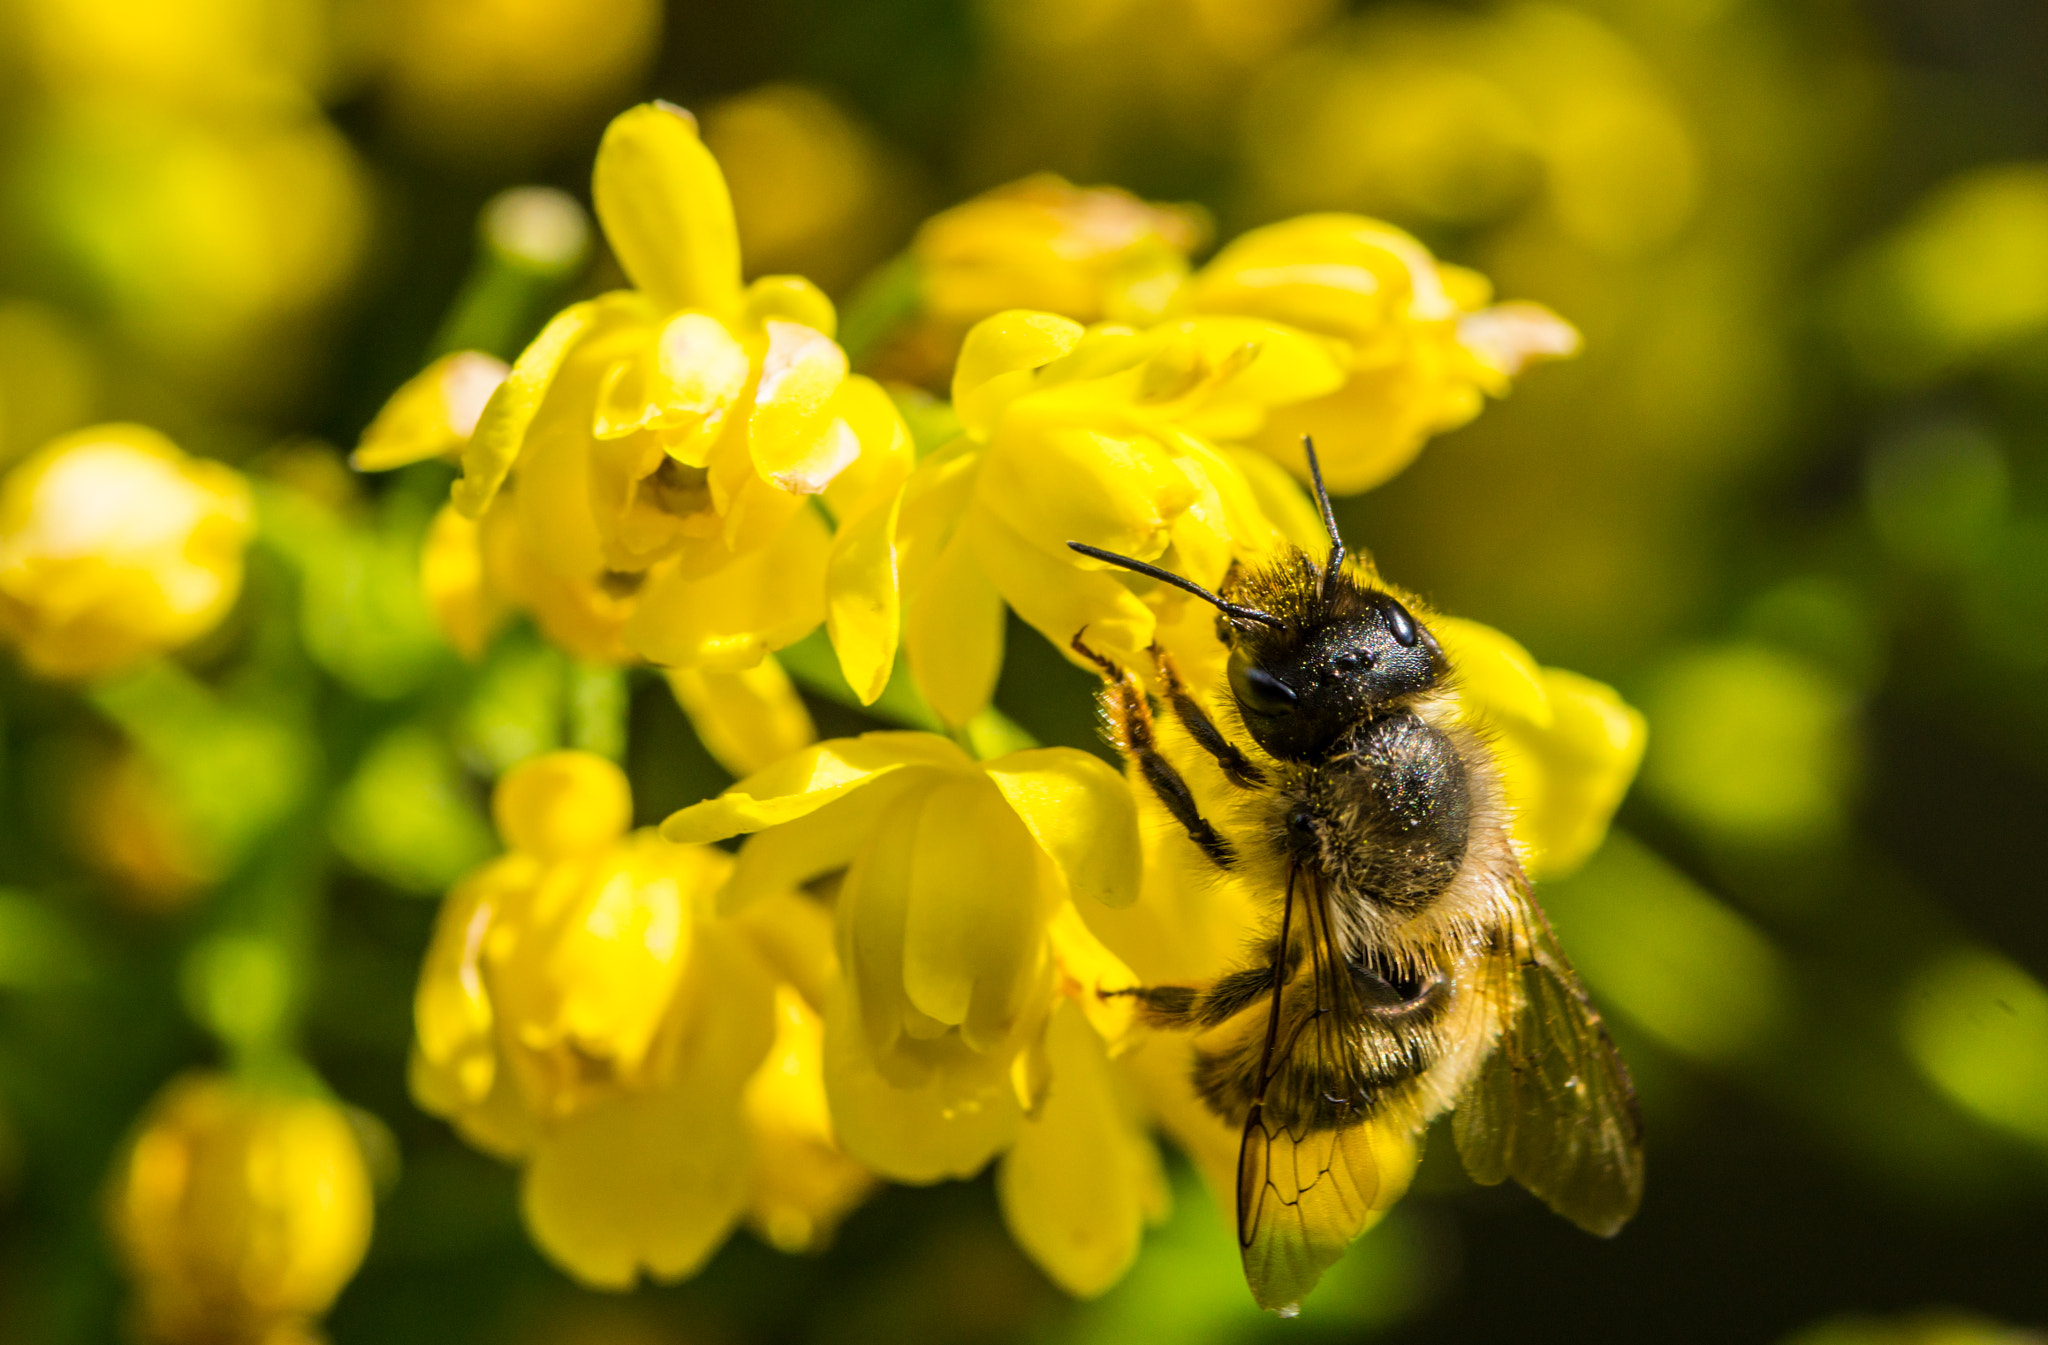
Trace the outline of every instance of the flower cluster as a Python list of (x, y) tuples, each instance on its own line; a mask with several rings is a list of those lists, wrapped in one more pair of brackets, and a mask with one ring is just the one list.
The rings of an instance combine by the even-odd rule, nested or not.
[[(1152, 1130), (1163, 1126), (1228, 1190), (1236, 1141), (1192, 1094), (1185, 1042), (1141, 1031), (1123, 989), (1216, 975), (1255, 929), (1271, 897), (1197, 871), (1147, 789), (1081, 750), (1022, 746), (980, 732), (1001, 671), (1006, 610), (1064, 650), (1074, 635), (1130, 664), (1164, 647), (1202, 700), (1226, 696), (1212, 610), (1179, 589), (1075, 555), (1073, 540), (1159, 564), (1204, 585), (1323, 538), (1298, 437), (1313, 432), (1339, 490), (1360, 490), (1401, 469), (1430, 435), (1466, 421), (1530, 359), (1571, 353), (1575, 332), (1535, 304), (1488, 305), (1486, 283), (1375, 220), (1321, 215), (1257, 229), (1192, 269), (1196, 215), (1038, 177), (935, 218), (908, 255), (914, 301), (872, 349), (880, 369), (943, 368), (951, 407), (906, 404), (929, 432), (918, 455), (888, 391), (850, 371), (827, 302), (803, 280), (772, 277), (742, 288), (725, 189), (686, 115), (655, 104), (619, 118), (597, 160), (597, 212), (634, 288), (564, 311), (508, 369), (474, 353), (446, 357), (398, 393), (358, 452), (364, 467), (459, 454), (463, 475), (426, 545), (423, 582), (446, 628), (473, 654), (512, 607), (580, 656), (660, 663), (707, 744), (747, 778), (648, 832), (627, 832), (632, 803), (616, 766), (579, 753), (534, 758), (499, 781), (494, 807), (507, 851), (450, 892), (418, 988), (414, 1094), (480, 1147), (523, 1165), (525, 1214), (538, 1245), (582, 1280), (613, 1286), (692, 1273), (743, 1215), (777, 1246), (813, 1246), (878, 1178), (916, 1184), (972, 1176), (994, 1162), (1003, 1212), (1018, 1243), (1070, 1292), (1097, 1294), (1121, 1277), (1166, 1199)], [(1567, 870), (1595, 847), (1641, 753), (1641, 720), (1604, 687), (1536, 664), (1496, 631), (1431, 615), (1459, 668), (1462, 712), (1498, 746), (1519, 847), (1532, 870)], [(809, 732), (759, 732), (795, 700), (774, 652), (823, 623), (861, 700), (882, 694), (901, 653), (916, 697), (959, 736), (887, 731), (808, 744)], [(1390, 1156), (1383, 1200), (1406, 1183)]]
[(775, 1244), (795, 1251), (821, 1240), (868, 1188), (868, 1176), (837, 1149), (823, 1096), (820, 1011), (836, 978), (828, 912), (782, 884), (742, 918), (722, 918), (713, 903), (733, 864), (724, 852), (630, 830), (631, 792), (616, 765), (588, 753), (562, 752), (529, 759), (499, 781), (492, 808), (508, 853), (466, 877), (448, 896), (423, 967), (416, 1003), (418, 1040), (411, 1071), (414, 1096), (480, 1148), (523, 1165), (522, 1204), (536, 1243), (588, 1283), (626, 1288), (643, 1272), (665, 1279), (694, 1273), (744, 1215)]
[[(895, 653), (873, 631), (887, 598), (876, 570), (856, 548), (861, 520), (888, 508), (911, 462), (910, 436), (888, 395), (872, 379), (850, 373), (831, 302), (806, 279), (771, 275), (744, 286), (730, 196), (688, 113), (652, 103), (618, 117), (600, 145), (592, 187), (599, 221), (632, 286), (565, 308), (507, 369), (474, 351), (443, 358), (402, 389), (372, 428), (356, 460), (364, 467), (386, 467), (457, 451), (464, 474), (429, 540), (425, 572), (432, 605), (458, 643), (474, 652), (511, 609), (528, 610), (549, 637), (587, 660), (646, 661), (693, 673), (743, 673), (830, 619), (847, 678), (869, 700), (879, 693)], [(713, 696), (725, 683), (699, 680)]]
[[(1200, 870), (1146, 785), (1074, 746), (1040, 747), (992, 713), (1010, 611), (1064, 652), (1075, 637), (1149, 676), (1149, 650), (1169, 652), (1196, 699), (1228, 709), (1213, 611), (1177, 586), (1075, 554), (1078, 541), (1220, 588), (1239, 570), (1325, 543), (1299, 439), (1313, 433), (1339, 493), (1383, 481), (1536, 358), (1572, 353), (1574, 330), (1535, 304), (1489, 305), (1487, 286), (1384, 223), (1333, 214), (1246, 233), (1195, 267), (1205, 222), (1194, 212), (1037, 177), (940, 215), (887, 273), (908, 277), (853, 349), (949, 391), (949, 404), (854, 371), (831, 301), (799, 276), (744, 280), (724, 178), (687, 112), (650, 103), (615, 119), (596, 157), (595, 212), (630, 287), (571, 303), (508, 363), (469, 349), (440, 357), (394, 395), (356, 450), (359, 470), (459, 462), (451, 500), (424, 530), (420, 591), (450, 642), (474, 660), (517, 618), (586, 663), (659, 666), (706, 747), (743, 780), (640, 831), (624, 771), (604, 755), (533, 748), (501, 759), (491, 806), (503, 849), (449, 890), (417, 983), (412, 1095), (474, 1146), (520, 1166), (523, 1214), (536, 1245), (581, 1282), (612, 1288), (694, 1274), (741, 1222), (785, 1251), (818, 1247), (878, 1183), (965, 1179), (990, 1166), (1013, 1237), (1066, 1290), (1092, 1296), (1122, 1277), (1168, 1199), (1153, 1132), (1166, 1130), (1227, 1190), (1236, 1141), (1193, 1095), (1186, 1040), (1142, 1030), (1128, 989), (1216, 976), (1256, 931), (1273, 897)], [(208, 1082), (180, 1086), (146, 1128), (120, 1186), (121, 1226), (154, 1335), (175, 1342), (209, 1316), (255, 1337), (311, 1323), (354, 1266), (368, 1222), (361, 1158), (333, 1110)], [(19, 467), (0, 492), (0, 626), (40, 674), (93, 677), (197, 639), (235, 600), (252, 508), (242, 479), (133, 426), (73, 435)], [(1535, 663), (1510, 639), (1417, 603), (1456, 664), (1461, 713), (1497, 748), (1516, 843), (1532, 873), (1567, 871), (1596, 848), (1641, 753), (1642, 721), (1604, 686)], [(951, 729), (815, 739), (793, 675), (909, 721)], [(1402, 1134), (1384, 1146), (1380, 1206), (1405, 1186)], [(775, 656), (824, 627), (838, 664)], [(318, 1175), (284, 1189), (229, 1189), (256, 1170)], [(239, 1201), (234, 1236), (179, 1221)], [(455, 873), (489, 845), (476, 822), (455, 844)]]

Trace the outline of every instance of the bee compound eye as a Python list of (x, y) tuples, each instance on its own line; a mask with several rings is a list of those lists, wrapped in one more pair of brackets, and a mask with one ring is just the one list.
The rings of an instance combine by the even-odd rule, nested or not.
[(1413, 647), (1418, 641), (1419, 635), (1418, 628), (1412, 616), (1398, 601), (1388, 599), (1386, 609), (1386, 619), (1390, 630), (1397, 642), (1405, 647)]
[(1263, 668), (1234, 660), (1229, 671), (1234, 692), (1246, 707), (1259, 713), (1273, 715), (1288, 713), (1299, 698), (1294, 688)]

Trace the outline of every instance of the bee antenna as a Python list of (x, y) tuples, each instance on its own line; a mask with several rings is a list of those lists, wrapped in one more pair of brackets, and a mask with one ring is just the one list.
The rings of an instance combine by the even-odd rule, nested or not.
[(1284, 629), (1284, 622), (1271, 614), (1229, 602), (1192, 581), (1151, 564), (1075, 541), (1066, 544), (1077, 553), (1145, 575), (1194, 595), (1213, 605), (1231, 619), (1242, 622), (1258, 622), (1277, 629)]
[(1309, 469), (1321, 515), (1331, 544), (1331, 549), (1324, 569), (1323, 582), (1324, 596), (1328, 597), (1346, 554), (1345, 546), (1338, 529), (1330, 496), (1325, 486), (1318, 459), (1311, 436), (1304, 434), (1303, 443)]

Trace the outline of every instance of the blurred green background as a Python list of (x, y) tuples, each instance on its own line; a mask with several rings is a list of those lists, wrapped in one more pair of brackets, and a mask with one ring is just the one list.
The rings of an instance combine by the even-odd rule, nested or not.
[[(2048, 647), (2048, 10), (2033, 0), (1593, 0), (1580, 4), (1344, 4), (1337, 0), (756, 0), (3, 0), (0, 13), (0, 467), (77, 425), (135, 418), (254, 476), (262, 521), (240, 614), (178, 662), (76, 695), (0, 672), (0, 1339), (60, 1342), (116, 1339), (121, 1295), (98, 1204), (109, 1160), (145, 1100), (176, 1070), (290, 1040), (364, 1119), (385, 1158), (375, 1244), (327, 1324), (336, 1342), (1539, 1340), (1993, 1342), (2048, 1318)], [(341, 465), (371, 414), (432, 353), (467, 343), (511, 353), (565, 293), (607, 285), (608, 258), (564, 276), (478, 229), (481, 207), (506, 186), (547, 183), (584, 198), (595, 137), (613, 111), (655, 95), (696, 110), (731, 180), (750, 266), (808, 273), (844, 302), (932, 210), (1039, 168), (1210, 209), (1218, 235), (1315, 208), (1375, 213), (1581, 326), (1585, 355), (1544, 370), (1339, 518), (1398, 581), (1623, 691), (1652, 724), (1645, 772), (1601, 856), (1540, 896), (1614, 1024), (1645, 1100), (1652, 1176), (1643, 1215), (1612, 1243), (1587, 1238), (1512, 1188), (1476, 1190), (1434, 1146), (1414, 1194), (1354, 1251), (1295, 1323), (1252, 1311), (1220, 1215), (1183, 1170), (1177, 1209), (1126, 1281), (1098, 1303), (1069, 1303), (1008, 1242), (988, 1182), (881, 1193), (814, 1259), (786, 1259), (741, 1234), (696, 1281), (621, 1298), (582, 1293), (539, 1259), (518, 1228), (512, 1172), (468, 1150), (405, 1096), (412, 983), (440, 890), (494, 847), (480, 801), (501, 766), (559, 743), (624, 753), (645, 823), (726, 783), (657, 679), (594, 673), (516, 631), (473, 673), (437, 637), (415, 591), (417, 539), (449, 476), (435, 465), (368, 482)], [(1092, 746), (1088, 681), (1019, 626), (999, 702), (1043, 740)], [(817, 702), (822, 732), (868, 726), (855, 712)]]

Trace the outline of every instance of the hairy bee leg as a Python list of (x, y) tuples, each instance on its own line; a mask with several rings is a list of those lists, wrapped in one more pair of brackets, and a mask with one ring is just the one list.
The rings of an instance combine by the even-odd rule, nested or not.
[[(1272, 960), (1278, 954), (1277, 943), (1267, 946), (1260, 961), (1226, 974), (1205, 988), (1181, 985), (1161, 985), (1100, 992), (1107, 998), (1130, 996), (1140, 1001), (1142, 1018), (1156, 1027), (1204, 1029), (1220, 1025), (1254, 1005), (1272, 992), (1274, 979)], [(1285, 976), (1290, 980), (1301, 958), (1298, 946), (1288, 956)]]
[(1185, 686), (1168, 651), (1155, 642), (1149, 649), (1168, 702), (1178, 720), (1191, 738), (1214, 758), (1227, 777), (1237, 786), (1249, 788), (1264, 786), (1267, 777), (1237, 746), (1229, 741)]
[(1105, 681), (1104, 708), (1117, 746), (1135, 761), (1142, 775), (1168, 812), (1183, 826), (1192, 841), (1219, 867), (1231, 868), (1237, 857), (1232, 847), (1200, 813), (1199, 808), (1183, 777), (1158, 749), (1147, 699), (1133, 674), (1085, 644), (1078, 632), (1070, 647), (1101, 670)]
[(1104, 998), (1130, 997), (1139, 1001), (1139, 1018), (1153, 1026), (1167, 1028), (1185, 1028), (1194, 1024), (1192, 1011), (1203, 994), (1197, 987), (1176, 985), (1146, 986), (1100, 992)]

